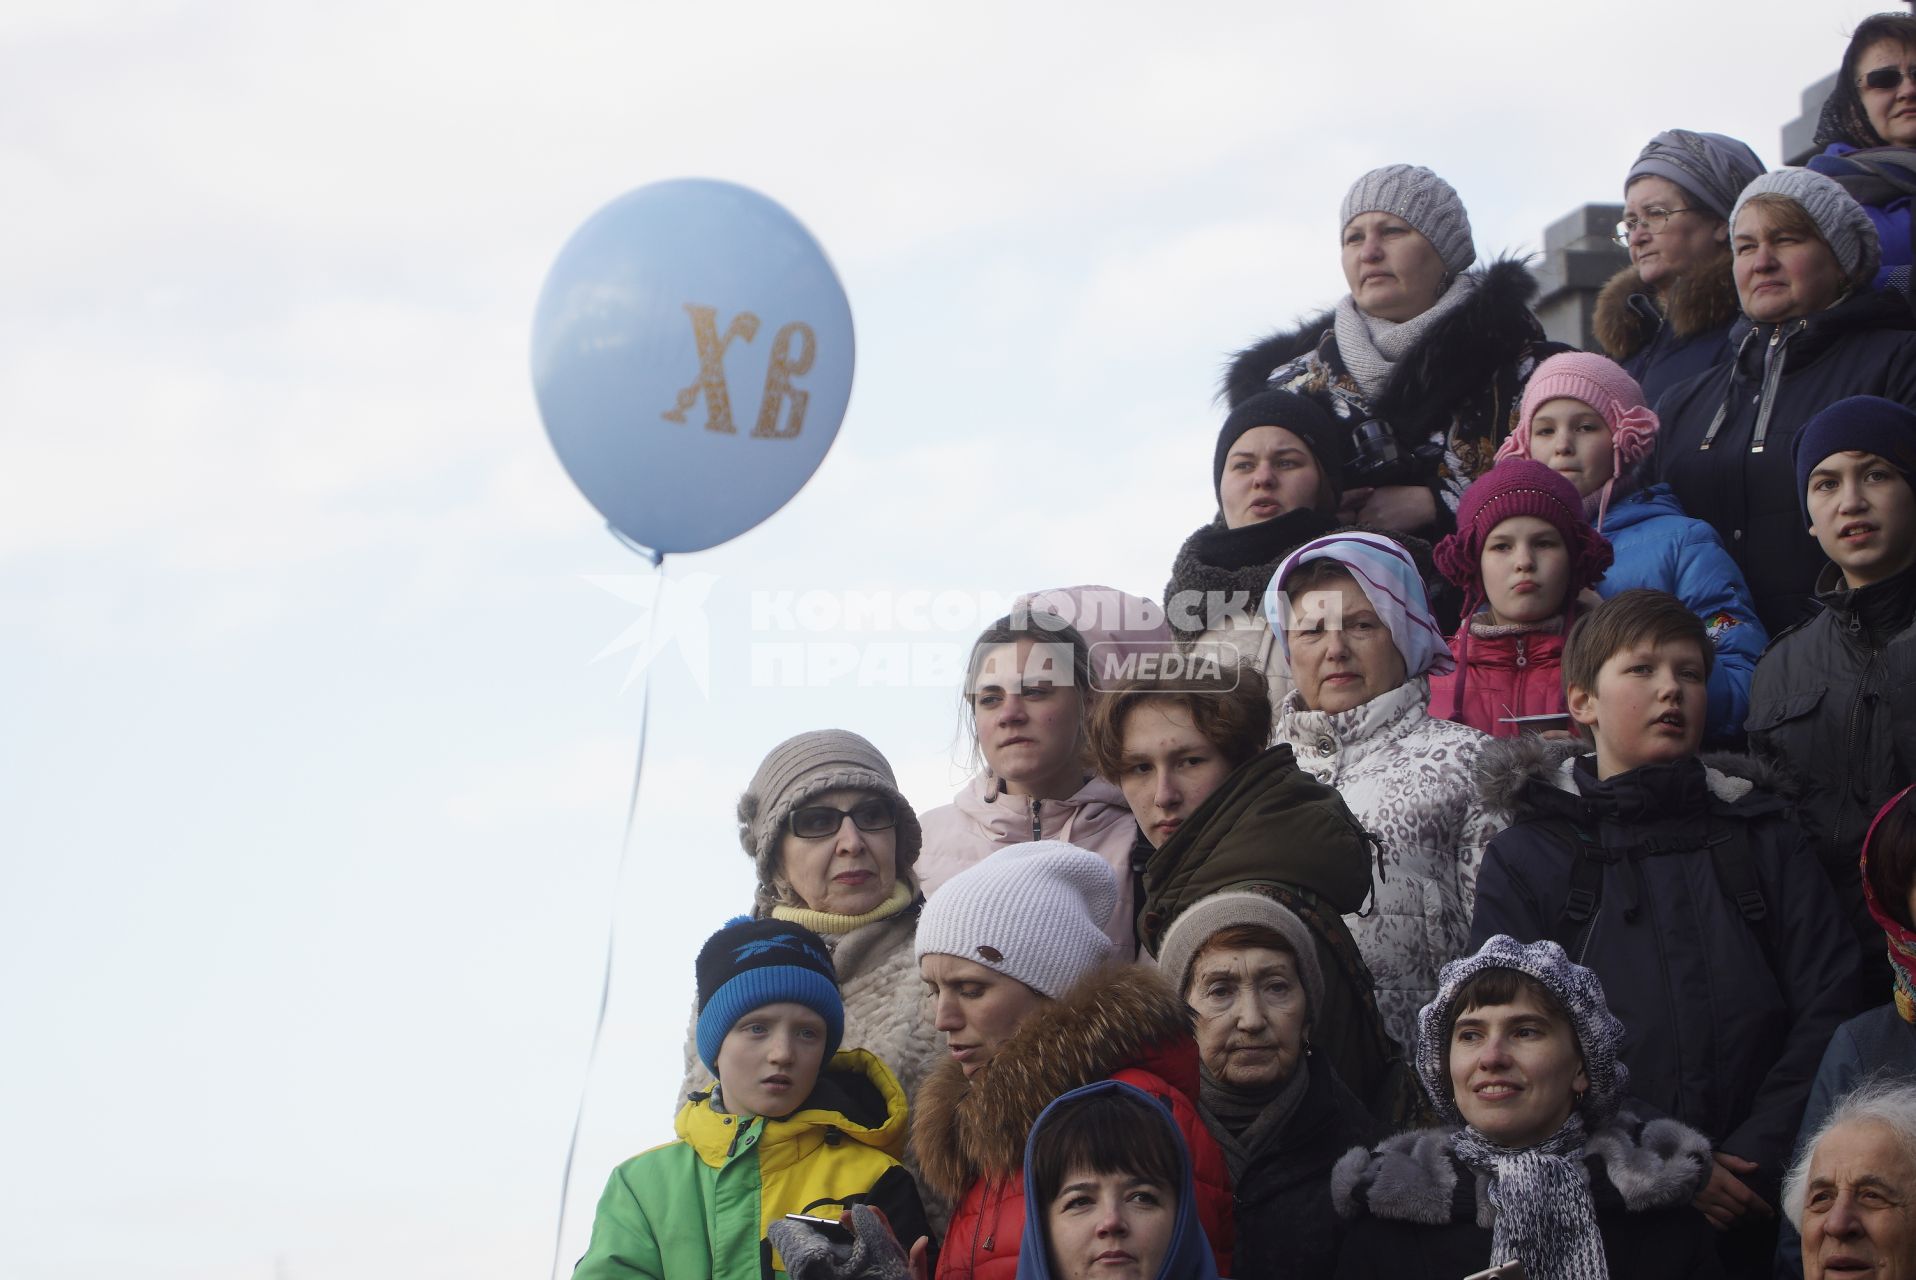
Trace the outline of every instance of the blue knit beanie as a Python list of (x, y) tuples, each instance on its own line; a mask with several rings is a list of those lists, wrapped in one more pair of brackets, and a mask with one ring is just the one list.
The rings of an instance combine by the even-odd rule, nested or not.
[(810, 930), (791, 922), (738, 916), (714, 933), (701, 948), (696, 963), (698, 1001), (697, 1046), (702, 1063), (715, 1074), (719, 1047), (737, 1022), (751, 1011), (773, 1003), (794, 1002), (815, 1011), (826, 1023), (826, 1058), (836, 1051), (843, 1037), (844, 1012), (835, 969), (826, 944)]
[(1854, 396), (1834, 402), (1810, 419), (1791, 442), (1797, 493), (1805, 524), (1810, 524), (1806, 490), (1814, 468), (1835, 453), (1855, 451), (1875, 454), (1894, 466), (1913, 489), (1916, 484), (1916, 412), (1897, 402), (1877, 396)]

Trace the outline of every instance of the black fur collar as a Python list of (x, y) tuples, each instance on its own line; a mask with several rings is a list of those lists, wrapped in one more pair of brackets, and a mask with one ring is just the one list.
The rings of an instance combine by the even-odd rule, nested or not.
[[(1458, 400), (1487, 386), (1495, 372), (1515, 361), (1526, 342), (1543, 340), (1542, 328), (1529, 308), (1538, 291), (1537, 281), (1521, 259), (1498, 259), (1474, 274), (1480, 284), (1472, 297), (1432, 329), (1411, 357), (1400, 362), (1374, 408), (1402, 432), (1420, 434), (1410, 419), (1444, 420)], [(1327, 311), (1301, 322), (1296, 328), (1274, 333), (1233, 355), (1221, 390), (1232, 407), (1264, 387), (1272, 371), (1314, 350), (1333, 329), (1335, 311)]]
[[(1589, 750), (1582, 744), (1522, 735), (1485, 743), (1474, 764), (1479, 793), (1486, 809), (1511, 821), (1540, 817), (1575, 817), (1577, 796), (1558, 786), (1566, 761)], [(1750, 813), (1791, 796), (1787, 781), (1775, 768), (1755, 757), (1722, 751), (1701, 756), (1711, 794), (1719, 804)]]

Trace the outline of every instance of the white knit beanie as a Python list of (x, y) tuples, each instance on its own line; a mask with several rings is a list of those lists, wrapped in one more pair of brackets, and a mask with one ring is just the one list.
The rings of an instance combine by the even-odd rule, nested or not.
[(1402, 219), (1429, 241), (1448, 270), (1453, 274), (1462, 272), (1477, 259), (1467, 212), (1455, 190), (1442, 178), (1427, 168), (1406, 164), (1392, 164), (1369, 171), (1352, 184), (1342, 203), (1340, 230), (1363, 212), (1384, 212)]
[(1861, 281), (1875, 276), (1881, 257), (1880, 241), (1873, 222), (1857, 201), (1834, 179), (1805, 168), (1783, 168), (1761, 175), (1743, 189), (1731, 213), (1731, 230), (1734, 237), (1736, 218), (1750, 198), (1766, 194), (1780, 195), (1798, 204), (1815, 224), (1848, 278)]
[(1118, 905), (1118, 886), (1113, 871), (1099, 855), (1060, 841), (1038, 841), (1008, 846), (954, 877), (929, 898), (918, 921), (914, 955), (941, 954), (968, 960), (1015, 979), (1048, 998), (1060, 998), (1080, 980), (1111, 961), (1113, 947), (1103, 928)]

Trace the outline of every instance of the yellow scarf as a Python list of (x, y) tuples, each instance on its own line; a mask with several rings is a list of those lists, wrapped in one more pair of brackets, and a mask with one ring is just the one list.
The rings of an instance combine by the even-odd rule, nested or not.
[(897, 881), (886, 899), (870, 911), (853, 916), (816, 911), (806, 908), (781, 904), (774, 907), (770, 915), (776, 919), (799, 924), (822, 936), (845, 934), (863, 926), (894, 916), (906, 908), (912, 900), (912, 892), (903, 881)]

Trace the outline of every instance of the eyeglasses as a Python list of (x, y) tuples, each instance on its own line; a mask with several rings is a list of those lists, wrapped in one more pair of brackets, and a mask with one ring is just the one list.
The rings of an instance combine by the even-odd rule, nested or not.
[(1899, 88), (1906, 77), (1916, 81), (1916, 64), (1906, 70), (1893, 65), (1889, 65), (1873, 69), (1864, 75), (1862, 82), (1865, 88), (1880, 91), (1893, 91)]
[(1643, 215), (1627, 214), (1615, 227), (1613, 238), (1618, 244), (1627, 247), (1638, 230), (1647, 228), (1651, 234), (1658, 234), (1663, 230), (1670, 218), (1679, 214), (1697, 211), (1689, 208), (1667, 209), (1653, 207), (1645, 210)]
[(843, 819), (849, 817), (860, 831), (874, 832), (892, 829), (896, 822), (891, 805), (882, 799), (873, 798), (860, 801), (848, 811), (829, 806), (809, 806), (796, 809), (789, 815), (788, 823), (791, 833), (799, 838), (813, 840), (830, 837), (840, 829)]

